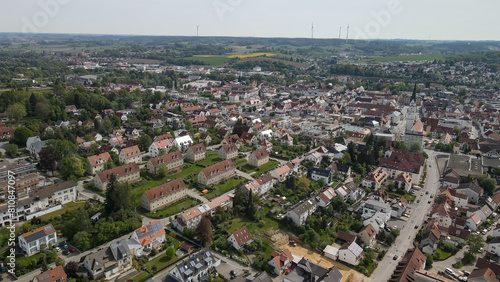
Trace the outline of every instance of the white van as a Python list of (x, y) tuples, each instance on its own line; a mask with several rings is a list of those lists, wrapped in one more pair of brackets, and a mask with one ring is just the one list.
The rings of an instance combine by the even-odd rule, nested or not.
[(454, 271), (452, 269), (448, 268), (446, 268), (445, 271), (447, 274), (454, 275)]

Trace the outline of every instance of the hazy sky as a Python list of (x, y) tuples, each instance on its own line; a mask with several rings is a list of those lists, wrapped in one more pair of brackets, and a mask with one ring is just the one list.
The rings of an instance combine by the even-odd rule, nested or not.
[(311, 37), (311, 24), (314, 23), (314, 38), (338, 38), (341, 25), (343, 39), (346, 35), (346, 26), (350, 26), (350, 38), (389, 39), (399, 38), (410, 39), (475, 40), (500, 40), (500, 0), (483, 0), (479, 1), (463, 0), (364, 0), (347, 1), (326, 0), (148, 0), (2, 0), (0, 4), (0, 32), (74, 33), (107, 34), (180, 35), (196, 36), (196, 25), (200, 25), (199, 36), (244, 36), (267, 37)]

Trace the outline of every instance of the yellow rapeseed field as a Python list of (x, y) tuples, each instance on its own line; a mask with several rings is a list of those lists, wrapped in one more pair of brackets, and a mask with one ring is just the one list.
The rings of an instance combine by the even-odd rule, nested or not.
[(276, 54), (270, 53), (251, 53), (251, 54), (233, 55), (228, 56), (228, 58), (246, 58), (256, 57), (263, 56), (273, 56)]

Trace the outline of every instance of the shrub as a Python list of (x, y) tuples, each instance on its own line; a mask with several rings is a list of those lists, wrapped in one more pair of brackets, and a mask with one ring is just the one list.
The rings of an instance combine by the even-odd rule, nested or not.
[(454, 264), (452, 265), (453, 267), (458, 269), (462, 267), (463, 267), (462, 261), (460, 260), (459, 260)]

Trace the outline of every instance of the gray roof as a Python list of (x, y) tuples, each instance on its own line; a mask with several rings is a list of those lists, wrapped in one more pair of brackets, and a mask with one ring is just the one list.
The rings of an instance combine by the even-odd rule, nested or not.
[(109, 261), (113, 260), (113, 255), (111, 249), (108, 247), (99, 250), (86, 256), (86, 258), (85, 259), (89, 261), (89, 264), (92, 271), (94, 271), (102, 267), (104, 267), (104, 264)]
[(131, 253), (131, 252), (126, 241), (125, 240), (121, 240), (121, 241), (113, 243), (110, 247), (112, 252), (115, 259), (118, 260), (132, 256)]
[(467, 189), (469, 189), (479, 194), (480, 196), (482, 193), (482, 188), (476, 184), (472, 182), (470, 183), (463, 183), (459, 184), (456, 190)]
[(187, 281), (188, 278), (196, 276), (206, 270), (209, 266), (209, 262), (215, 260), (213, 255), (208, 249), (204, 249), (191, 255), (175, 265), (176, 268), (183, 278), (184, 281)]
[(317, 199), (314, 197), (309, 199), (304, 201), (305, 202), (300, 203), (294, 208), (291, 210), (294, 212), (298, 215), (300, 215), (304, 213), (310, 209), (314, 206), (316, 206), (319, 204)]
[(313, 175), (311, 174), (319, 175), (325, 177), (331, 177), (332, 173), (332, 171), (327, 169), (322, 169), (314, 167), (308, 167), (308, 176)]

